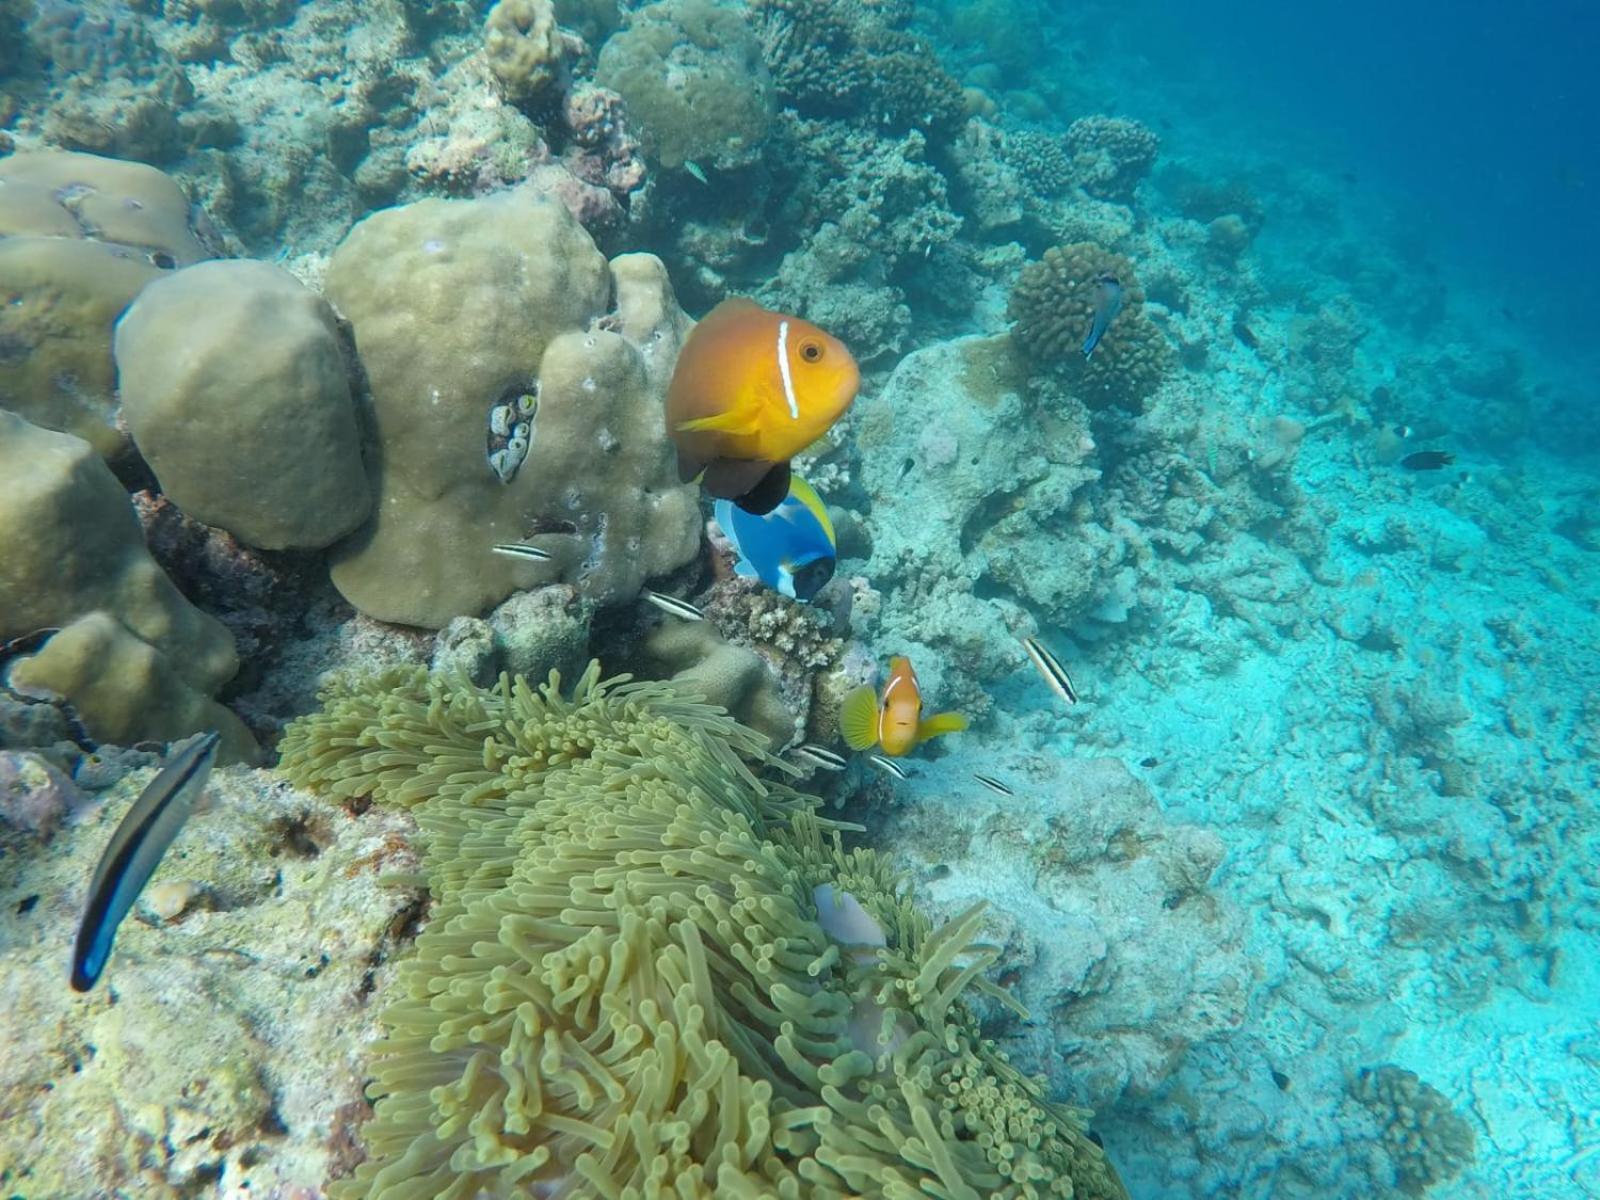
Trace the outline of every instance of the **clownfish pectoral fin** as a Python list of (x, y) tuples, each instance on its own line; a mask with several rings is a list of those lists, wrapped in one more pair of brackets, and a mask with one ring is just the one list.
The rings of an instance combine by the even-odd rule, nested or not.
[(715, 432), (736, 435), (748, 435), (757, 432), (756, 414), (754, 408), (731, 408), (722, 412), (681, 422), (676, 426), (677, 432)]
[(954, 712), (942, 712), (919, 722), (916, 739), (920, 743), (945, 734), (963, 731), (968, 727), (968, 720), (962, 714)]
[(864, 685), (849, 692), (844, 699), (840, 712), (840, 729), (845, 742), (852, 750), (861, 751), (876, 745), (878, 738), (879, 710), (874, 689)]

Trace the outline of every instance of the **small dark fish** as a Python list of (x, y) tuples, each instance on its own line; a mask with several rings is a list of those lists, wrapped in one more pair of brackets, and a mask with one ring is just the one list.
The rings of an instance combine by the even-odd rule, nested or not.
[(0, 665), (14, 657), (19, 657), (32, 654), (61, 629), (54, 627), (48, 627), (32, 631), (11, 639), (0, 644)]
[(885, 773), (899, 780), (903, 781), (909, 779), (909, 773), (900, 764), (885, 756), (875, 754), (868, 756), (868, 762)]
[(1412, 453), (1401, 460), (1401, 466), (1411, 471), (1426, 471), (1437, 470), (1452, 464), (1455, 460), (1454, 455), (1441, 451), (1431, 450)]
[(1123, 287), (1113, 274), (1101, 274), (1096, 280), (1093, 295), (1094, 310), (1092, 322), (1081, 348), (1084, 358), (1089, 359), (1111, 323), (1121, 311), (1123, 303)]
[(1291, 1081), (1289, 1077), (1279, 1070), (1273, 1069), (1270, 1073), (1274, 1084), (1282, 1091), (1288, 1091), (1291, 1086)]
[(1250, 327), (1241, 319), (1236, 318), (1233, 324), (1232, 331), (1237, 340), (1242, 344), (1253, 351), (1259, 349), (1260, 344), (1259, 339)]
[(1392, 427), (1393, 434), (1403, 440), (1412, 436), (1413, 430), (1410, 426), (1402, 424), (1398, 424)]
[(643, 598), (666, 613), (687, 621), (704, 621), (704, 614), (699, 608), (684, 600), (647, 589), (643, 594)]
[(190, 738), (145, 788), (116, 829), (96, 867), (73, 950), (70, 984), (75, 991), (87, 992), (100, 977), (111, 952), (116, 930), (155, 870), (165, 852), (193, 810), (212, 767), (220, 739), (215, 731)]
[(846, 758), (822, 746), (810, 742), (796, 747), (795, 754), (805, 759), (821, 769), (832, 771), (843, 771), (847, 765)]
[(997, 793), (1009, 797), (1015, 797), (1015, 792), (1010, 787), (995, 778), (975, 772), (973, 778), (984, 786)]
[(523, 543), (495, 544), (491, 550), (498, 555), (530, 561), (548, 561), (553, 557), (550, 553), (538, 547)]
[(1159, 760), (1152, 756), (1141, 759), (1140, 766), (1145, 769), (1153, 769), (1159, 765)]
[(1069, 705), (1075, 705), (1078, 701), (1078, 695), (1066, 671), (1045, 646), (1034, 637), (1024, 637), (1021, 642), (1033, 663), (1054, 693)]

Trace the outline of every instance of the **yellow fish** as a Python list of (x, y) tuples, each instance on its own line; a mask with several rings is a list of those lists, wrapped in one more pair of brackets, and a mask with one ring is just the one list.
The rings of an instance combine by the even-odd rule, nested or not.
[(908, 658), (896, 656), (890, 659), (890, 675), (880, 701), (870, 686), (859, 687), (847, 694), (841, 707), (840, 724), (843, 737), (852, 750), (863, 751), (877, 745), (885, 756), (902, 757), (920, 744), (937, 736), (966, 729), (969, 721), (960, 713), (944, 712), (923, 720), (920, 685)]
[(763, 516), (787, 497), (790, 481), (789, 460), (820, 437), (839, 419), (858, 393), (860, 372), (850, 352), (840, 341), (799, 317), (769, 311), (746, 299), (732, 297), (716, 306), (692, 331), (680, 353), (666, 399), (666, 426), (677, 450), (680, 478), (687, 481), (703, 473), (703, 485), (712, 496), (730, 500), (747, 512)]

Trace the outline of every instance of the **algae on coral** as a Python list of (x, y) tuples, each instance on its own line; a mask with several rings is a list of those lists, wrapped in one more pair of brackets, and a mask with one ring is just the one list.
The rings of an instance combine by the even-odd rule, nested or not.
[[(756, 733), (660, 684), (601, 683), (593, 663), (566, 700), (555, 676), (537, 691), (520, 678), (483, 691), (415, 671), (337, 687), (322, 713), (298, 721), (283, 738), (283, 768), (296, 782), (336, 795), (411, 807), (428, 839), (424, 862), (437, 910), (401, 975), (375, 1065), (376, 1116), (365, 1131), (370, 1159), (333, 1194), (394, 1199), (542, 1194), (570, 1187), (610, 1196), (1126, 1196), (1113, 1170), (1084, 1132), (1084, 1113), (1050, 1103), (981, 1036), (960, 995), (969, 986), (1000, 994), (979, 975), (990, 957), (974, 950), (975, 912), (934, 931), (874, 851), (841, 851), (838, 824), (817, 817), (815, 800), (753, 773), (773, 766)], [(818, 924), (813, 890), (821, 883), (847, 889), (885, 930), (887, 945), (870, 957), (842, 953)]]

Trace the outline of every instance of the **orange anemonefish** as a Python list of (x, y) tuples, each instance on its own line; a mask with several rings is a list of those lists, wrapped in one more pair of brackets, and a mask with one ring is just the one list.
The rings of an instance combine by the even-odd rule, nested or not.
[(824, 434), (852, 403), (859, 385), (859, 368), (843, 343), (799, 317), (769, 311), (746, 299), (734, 298), (722, 301), (695, 327), (681, 349), (666, 399), (666, 424), (677, 451), (680, 479), (687, 481), (704, 472), (703, 485), (712, 496), (730, 500), (747, 512), (764, 516), (789, 494), (789, 460)]
[(862, 751), (877, 745), (886, 756), (902, 757), (923, 742), (937, 736), (967, 729), (967, 719), (959, 713), (945, 712), (922, 720), (922, 698), (919, 683), (909, 660), (901, 655), (890, 659), (890, 675), (880, 702), (869, 685), (856, 688), (845, 697), (840, 714), (841, 731), (851, 750)]

